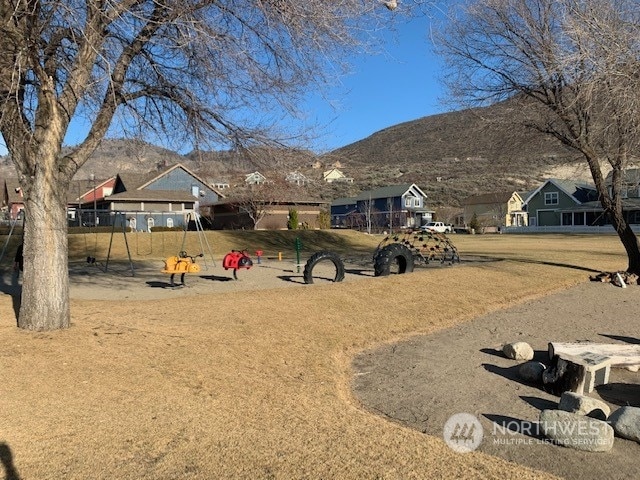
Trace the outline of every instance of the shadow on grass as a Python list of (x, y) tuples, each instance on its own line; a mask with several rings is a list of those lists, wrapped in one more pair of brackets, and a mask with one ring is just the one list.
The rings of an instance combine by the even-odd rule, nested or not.
[(20, 280), (20, 274), (12, 270), (8, 271), (0, 271), (0, 292), (12, 296), (12, 305), (15, 317), (16, 325), (18, 325), (18, 320), (21, 303), (22, 287)]
[(540, 260), (536, 260), (514, 257), (498, 257), (479, 255), (475, 255), (472, 257), (466, 257), (463, 259), (464, 263), (484, 262), (493, 261), (510, 261), (520, 263), (544, 265), (578, 270), (587, 272), (600, 273), (603, 271), (587, 267), (565, 263), (556, 262)]
[(0, 442), (0, 462), (2, 463), (5, 473), (5, 480), (20, 480), (20, 477), (13, 463), (13, 455), (9, 446), (5, 442)]

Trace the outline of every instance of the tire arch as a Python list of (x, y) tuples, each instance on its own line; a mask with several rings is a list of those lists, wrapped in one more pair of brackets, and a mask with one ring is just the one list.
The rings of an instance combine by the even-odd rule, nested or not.
[(391, 265), (398, 264), (398, 274), (411, 273), (414, 269), (414, 258), (411, 249), (405, 245), (398, 243), (393, 243), (384, 247), (379, 251), (374, 260), (374, 268), (375, 276), (388, 276), (391, 272)]
[(334, 282), (341, 282), (345, 276), (345, 270), (344, 263), (336, 253), (329, 251), (321, 251), (312, 255), (308, 260), (305, 265), (303, 277), (306, 284), (314, 284), (313, 273), (314, 266), (323, 261), (330, 261), (334, 264), (336, 271)]

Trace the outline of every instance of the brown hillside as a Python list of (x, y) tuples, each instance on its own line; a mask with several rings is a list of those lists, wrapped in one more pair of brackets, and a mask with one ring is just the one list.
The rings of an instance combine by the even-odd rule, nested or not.
[[(87, 179), (92, 172), (98, 178), (107, 178), (120, 172), (148, 172), (158, 170), (179, 162), (209, 181), (226, 181), (233, 187), (225, 193), (231, 195), (244, 184), (244, 175), (257, 170), (272, 181), (281, 183), (288, 172), (299, 171), (311, 181), (306, 189), (309, 196), (327, 199), (355, 195), (364, 190), (383, 185), (406, 183), (415, 183), (425, 190), (431, 207), (459, 207), (461, 200), (470, 195), (511, 189), (525, 191), (538, 186), (543, 179), (551, 177), (589, 179), (588, 172), (579, 157), (555, 140), (519, 125), (516, 107), (505, 102), (489, 107), (459, 111), (425, 117), (390, 127), (356, 142), (319, 157), (309, 151), (260, 148), (242, 151), (195, 152), (184, 155), (137, 140), (105, 140), (76, 177)], [(347, 176), (354, 178), (354, 184), (327, 184), (322, 181), (322, 172), (335, 166), (339, 167)], [(4, 177), (15, 177), (13, 166), (8, 158), (0, 158), (0, 174)]]
[(556, 140), (520, 125), (514, 120), (515, 114), (510, 105), (505, 103), (479, 109), (465, 110), (431, 116), (389, 127), (362, 140), (334, 151), (330, 155), (349, 168), (349, 172), (361, 185), (378, 186), (393, 177), (398, 183), (416, 183), (426, 189), (433, 205), (458, 205), (461, 199), (471, 194), (511, 189), (526, 190), (538, 185), (543, 179), (563, 167), (576, 167), (575, 175), (584, 176), (579, 157)]

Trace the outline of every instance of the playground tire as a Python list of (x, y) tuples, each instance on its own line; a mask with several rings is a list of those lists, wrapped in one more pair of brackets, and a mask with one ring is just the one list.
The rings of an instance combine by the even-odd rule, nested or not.
[(414, 259), (412, 251), (405, 245), (398, 243), (392, 243), (379, 250), (374, 260), (374, 272), (375, 276), (388, 276), (391, 272), (392, 265), (397, 265), (398, 269), (397, 274), (411, 273), (414, 269)]
[(329, 251), (321, 251), (312, 255), (306, 263), (304, 270), (303, 277), (306, 284), (314, 284), (313, 273), (313, 268), (320, 262), (329, 260), (335, 265), (336, 273), (333, 282), (341, 282), (345, 276), (345, 271), (344, 264), (336, 253)]

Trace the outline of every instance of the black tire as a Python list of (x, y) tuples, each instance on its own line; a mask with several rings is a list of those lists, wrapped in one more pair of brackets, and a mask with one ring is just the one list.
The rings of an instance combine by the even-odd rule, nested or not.
[(412, 251), (405, 245), (398, 243), (394, 243), (386, 246), (379, 251), (374, 261), (374, 268), (375, 276), (388, 276), (391, 272), (393, 267), (397, 267), (397, 274), (411, 273), (414, 269), (414, 259)]
[(336, 273), (333, 282), (341, 282), (345, 276), (345, 271), (344, 264), (336, 253), (329, 251), (321, 251), (312, 255), (306, 263), (304, 270), (303, 277), (306, 284), (314, 284), (313, 273), (313, 269), (319, 262), (326, 261), (330, 261), (335, 265)]

